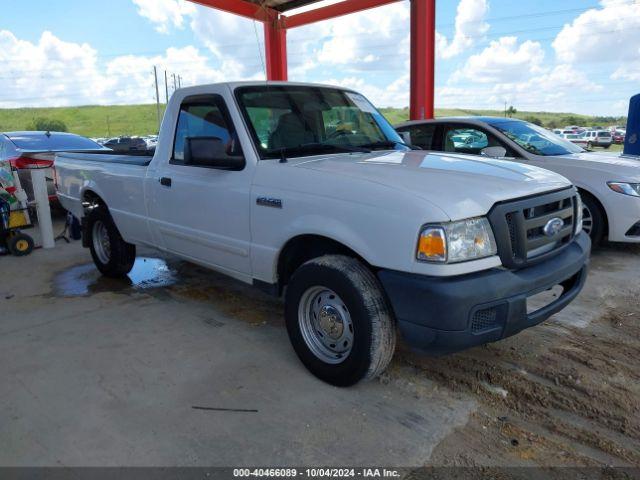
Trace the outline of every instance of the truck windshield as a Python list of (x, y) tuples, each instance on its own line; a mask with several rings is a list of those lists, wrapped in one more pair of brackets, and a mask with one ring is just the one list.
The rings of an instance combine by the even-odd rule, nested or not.
[(361, 95), (354, 92), (331, 88), (310, 86), (265, 85), (237, 88), (236, 94), (240, 107), (250, 129), (253, 139), (261, 158), (278, 158), (285, 154), (295, 156), (309, 156), (323, 153), (346, 152), (363, 152), (388, 149), (407, 150), (409, 149), (385, 118)]
[(582, 148), (572, 143), (541, 127), (527, 122), (515, 120), (497, 120), (487, 122), (515, 142), (527, 151), (536, 155), (549, 156), (564, 155), (583, 152)]

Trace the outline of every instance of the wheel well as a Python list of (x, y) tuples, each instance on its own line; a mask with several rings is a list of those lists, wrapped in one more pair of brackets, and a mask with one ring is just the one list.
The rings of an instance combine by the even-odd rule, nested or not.
[(278, 285), (280, 292), (289, 280), (298, 267), (311, 259), (330, 254), (337, 254), (344, 255), (356, 258), (363, 262), (367, 267), (372, 268), (363, 258), (350, 248), (341, 243), (326, 237), (315, 235), (300, 235), (289, 240), (282, 250), (278, 258), (277, 275), (278, 273)]
[(97, 206), (106, 205), (100, 196), (94, 192), (90, 190), (86, 190), (83, 194), (82, 199), (82, 204), (85, 210), (85, 211), (89, 211), (91, 208), (95, 208)]
[(607, 236), (609, 232), (608, 217), (607, 213), (604, 207), (597, 197), (592, 194), (588, 191), (582, 188), (578, 187), (578, 191), (582, 197), (588, 196), (595, 202), (600, 209), (603, 215), (604, 221), (604, 235)]

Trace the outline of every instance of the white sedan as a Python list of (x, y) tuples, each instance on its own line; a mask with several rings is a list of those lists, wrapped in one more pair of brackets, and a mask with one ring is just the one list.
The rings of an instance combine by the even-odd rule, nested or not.
[[(584, 230), (589, 233), (595, 246), (606, 237), (610, 241), (619, 242), (640, 243), (640, 161), (613, 154), (607, 155), (591, 153), (543, 128), (521, 120), (498, 117), (470, 117), (466, 118), (444, 118), (407, 122), (396, 127), (407, 142), (427, 150), (476, 155), (514, 161), (545, 168), (567, 177), (580, 191), (584, 203), (583, 220)], [(462, 132), (473, 135), (475, 140), (471, 145), (459, 144), (453, 140)]]

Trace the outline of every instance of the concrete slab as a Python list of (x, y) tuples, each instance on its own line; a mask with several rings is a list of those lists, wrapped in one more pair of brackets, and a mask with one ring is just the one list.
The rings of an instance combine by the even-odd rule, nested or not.
[[(91, 466), (372, 465), (419, 466), (427, 462), (433, 448), (455, 428), (464, 424), (476, 405), (472, 399), (435, 387), (427, 378), (413, 382), (379, 381), (339, 390), (315, 379), (302, 367), (289, 344), (282, 320), (281, 302), (234, 281), (187, 264), (169, 262), (168, 282), (104, 283), (90, 266), (90, 256), (77, 242), (22, 258), (0, 257), (3, 281), (0, 285), (0, 379), (0, 466), (62, 465), (67, 466)], [(194, 407), (248, 410), (201, 410)], [(393, 364), (395, 370), (409, 367)]]

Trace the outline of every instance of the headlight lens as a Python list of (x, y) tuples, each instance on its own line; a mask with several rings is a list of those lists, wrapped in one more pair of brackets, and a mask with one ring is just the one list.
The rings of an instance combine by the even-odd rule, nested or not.
[(425, 226), (420, 234), (417, 253), (417, 259), (424, 262), (455, 263), (488, 257), (497, 254), (496, 242), (490, 225), (487, 219), (483, 217), (479, 217), (461, 221), (442, 224)]
[(575, 234), (576, 235), (582, 231), (583, 225), (583, 204), (579, 192), (576, 196), (576, 211)]
[(612, 182), (607, 182), (610, 189), (618, 193), (633, 196), (640, 197), (640, 183), (634, 183)]

